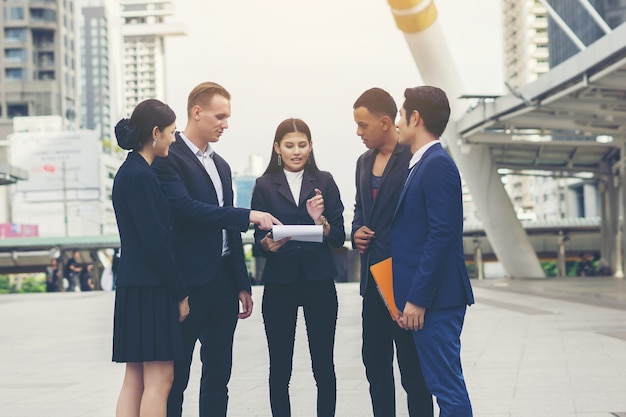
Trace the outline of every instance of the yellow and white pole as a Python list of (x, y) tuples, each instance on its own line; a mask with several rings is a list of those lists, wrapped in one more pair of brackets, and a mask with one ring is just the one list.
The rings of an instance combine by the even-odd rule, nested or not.
[(448, 95), (453, 115), (443, 137), (469, 188), (487, 236), (498, 259), (511, 277), (531, 277), (536, 278), (545, 276), (535, 252), (522, 226), (515, 213), (500, 178), (488, 147), (484, 145), (464, 145), (462, 153), (456, 134), (455, 121), (465, 108), (458, 99), (464, 93), (462, 83), (439, 20), (434, 0), (387, 0), (398, 27), (404, 34), (424, 83), (442, 88)]

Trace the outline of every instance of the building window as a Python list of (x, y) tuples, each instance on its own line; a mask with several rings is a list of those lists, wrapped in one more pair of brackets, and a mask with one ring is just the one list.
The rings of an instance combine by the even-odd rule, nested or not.
[(27, 58), (27, 51), (24, 49), (5, 49), (5, 60), (11, 62), (26, 62)]
[(31, 20), (36, 21), (52, 22), (52, 23), (56, 22), (56, 11), (47, 9), (31, 8), (30, 13)]
[(5, 76), (6, 80), (23, 80), (27, 78), (25, 78), (26, 72), (21, 68), (8, 68), (6, 69), (5, 70)]
[(22, 7), (5, 7), (4, 20), (7, 21), (15, 21), (24, 20), (24, 8)]
[(7, 42), (25, 42), (27, 37), (27, 33), (25, 29), (10, 28), (6, 28), (5, 31), (4, 35), (6, 43)]
[(25, 103), (16, 103), (14, 104), (8, 104), (7, 107), (7, 115), (9, 118), (18, 117), (28, 116), (28, 105)]

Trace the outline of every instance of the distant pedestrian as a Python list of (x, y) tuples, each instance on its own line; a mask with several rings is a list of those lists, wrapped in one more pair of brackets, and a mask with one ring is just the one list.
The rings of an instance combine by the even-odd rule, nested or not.
[(83, 291), (92, 291), (94, 288), (91, 272), (93, 268), (93, 264), (86, 264), (81, 270), (79, 274), (80, 290)]
[(64, 276), (67, 281), (67, 291), (72, 292), (77, 291), (78, 287), (78, 279), (82, 268), (80, 262), (81, 262), (80, 251), (75, 249), (72, 253), (72, 256), (67, 262), (64, 269)]
[(59, 291), (59, 285), (60, 277), (58, 265), (58, 262), (56, 258), (52, 258), (49, 264), (46, 269), (46, 292), (55, 292)]

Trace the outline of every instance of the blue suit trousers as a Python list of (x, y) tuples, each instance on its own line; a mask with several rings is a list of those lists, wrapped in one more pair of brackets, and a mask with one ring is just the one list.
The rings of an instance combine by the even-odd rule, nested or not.
[(423, 329), (413, 332), (414, 340), (426, 384), (431, 393), (436, 397), (440, 410), (440, 417), (473, 417), (471, 404), (462, 372), (460, 356), (460, 337), (466, 310), (466, 306), (436, 310), (426, 310)]

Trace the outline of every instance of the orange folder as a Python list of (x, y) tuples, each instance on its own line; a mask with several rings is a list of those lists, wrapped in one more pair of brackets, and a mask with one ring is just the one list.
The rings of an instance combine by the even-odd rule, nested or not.
[(393, 288), (392, 265), (392, 259), (391, 257), (370, 266), (370, 270), (385, 304), (393, 320), (396, 320), (398, 312), (394, 297)]

